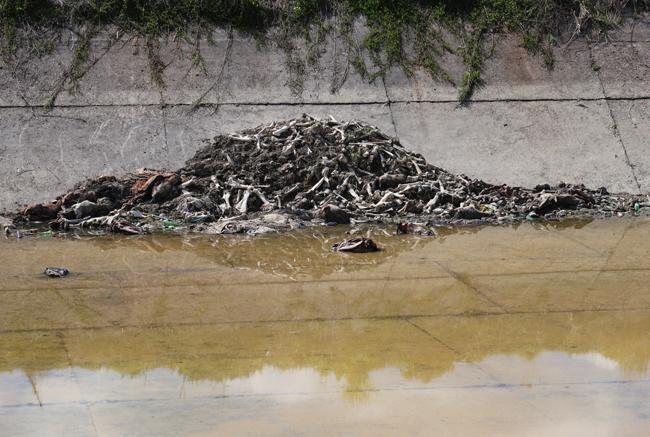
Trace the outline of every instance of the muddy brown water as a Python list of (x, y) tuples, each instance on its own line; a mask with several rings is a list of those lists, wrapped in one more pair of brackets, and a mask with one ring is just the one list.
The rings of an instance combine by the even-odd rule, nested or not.
[[(650, 425), (650, 221), (638, 219), (444, 230), (438, 238), (398, 236), (377, 229), (369, 233), (384, 250), (374, 254), (331, 253), (330, 246), (344, 237), (345, 227), (254, 238), (164, 235), (129, 237), (8, 238), (0, 240), (0, 424), (2, 435), (480, 435), (576, 435), (603, 436), (644, 435)], [(72, 273), (64, 279), (50, 279), (41, 274), (46, 266), (66, 266)]]

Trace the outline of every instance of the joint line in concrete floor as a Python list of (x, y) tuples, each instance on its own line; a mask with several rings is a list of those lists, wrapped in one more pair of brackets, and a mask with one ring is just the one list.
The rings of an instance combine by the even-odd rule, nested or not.
[[(217, 287), (232, 287), (246, 285), (264, 286), (281, 285), (295, 285), (319, 283), (327, 284), (369, 282), (380, 282), (423, 281), (449, 278), (449, 274), (445, 275), (437, 275), (417, 276), (398, 278), (383, 277), (365, 278), (326, 279), (282, 280), (268, 280), (253, 282), (248, 281), (242, 282), (197, 283), (168, 285), (164, 284), (142, 285), (103, 285), (99, 287), (102, 291), (118, 289), (123, 290), (136, 290), (178, 288), (196, 288), (200, 289)], [(492, 273), (475, 273), (470, 276), (474, 278), (492, 278), (570, 274), (570, 275), (595, 273), (599, 276), (606, 273), (623, 273), (650, 272), (650, 268), (643, 267), (619, 268), (603, 268), (537, 271), (502, 272)], [(94, 286), (62, 286), (60, 287), (36, 288), (31, 287), (23, 288), (8, 288), (0, 290), (0, 294), (27, 292), (31, 293), (38, 292), (92, 290)], [(161, 272), (165, 273), (193, 273), (212, 272), (214, 269), (169, 269)], [(86, 271), (85, 274), (101, 274), (103, 278), (121, 274), (121, 269), (111, 271)], [(7, 278), (18, 279), (33, 279), (37, 275), (8, 275)], [(112, 278), (119, 282), (119, 278)]]
[[(438, 343), (454, 353), (458, 358), (462, 357), (461, 353), (453, 347), (440, 339), (424, 328), (409, 319), (404, 319), (410, 324), (417, 329), (433, 339)], [(477, 369), (492, 380), (496, 382), (497, 387), (513, 392), (516, 387), (506, 385), (502, 382), (493, 373), (486, 369), (479, 363), (474, 363)], [(539, 414), (540, 414), (548, 419), (548, 415), (544, 412), (536, 408), (530, 400), (524, 400), (531, 407), (537, 409)]]
[(459, 282), (466, 286), (482, 299), (501, 309), (504, 313), (508, 313), (507, 309), (499, 303), (491, 298), (481, 291), (470, 282), (469, 278), (465, 275), (460, 274), (438, 261), (432, 261)]
[[(346, 390), (351, 393), (411, 392), (432, 392), (442, 390), (465, 390), (498, 389), (509, 389), (539, 387), (557, 387), (603, 385), (630, 385), (647, 384), (650, 380), (646, 379), (634, 380), (630, 379), (626, 380), (620, 380), (552, 382), (527, 383), (491, 383), (460, 385), (448, 385), (413, 387), (406, 386), (396, 387), (369, 388)], [(265, 393), (239, 393), (220, 395), (197, 396), (190, 399), (197, 401), (202, 400), (208, 401), (249, 398), (260, 398), (282, 396), (297, 396), (314, 397), (314, 392), (269, 392)], [(177, 402), (178, 399), (166, 398), (145, 398), (141, 399), (108, 399), (88, 401), (87, 405), (101, 405), (128, 404), (158, 402)], [(24, 404), (16, 404), (0, 405), (0, 409), (12, 409), (36, 406), (30, 403)], [(78, 405), (78, 402), (70, 401), (44, 403), (44, 406), (59, 406)], [(317, 393), (318, 396), (340, 394), (339, 390), (325, 390)]]
[(81, 405), (83, 405), (86, 409), (90, 419), (95, 435), (95, 436), (99, 436), (94, 416), (90, 407), (90, 404), (87, 400), (85, 396), (77, 375), (75, 371), (72, 359), (68, 348), (66, 343), (64, 334), (58, 332), (56, 336), (60, 339), (61, 343), (61, 347), (65, 354), (68, 363), (72, 378), (80, 393), (82, 397)]
[(460, 352), (434, 335), (430, 332), (424, 328), (420, 326), (408, 318), (403, 319), (415, 328), (431, 338), (458, 356), (461, 356)]
[(482, 312), (468, 312), (400, 315), (380, 316), (369, 316), (329, 318), (277, 319), (271, 320), (244, 320), (200, 322), (151, 323), (85, 326), (69, 327), (37, 328), (12, 328), (0, 330), (0, 334), (13, 334), (45, 332), (92, 331), (97, 331), (115, 329), (167, 329), (172, 328), (226, 326), (237, 325), (259, 325), (285, 323), (304, 323), (358, 321), (395, 321), (407, 319), (458, 317), (456, 318), (481, 317), (536, 315), (567, 314), (631, 312), (650, 312), (650, 306), (645, 307), (611, 308), (570, 309), (558, 310), (525, 311), (493, 312), (486, 311)]

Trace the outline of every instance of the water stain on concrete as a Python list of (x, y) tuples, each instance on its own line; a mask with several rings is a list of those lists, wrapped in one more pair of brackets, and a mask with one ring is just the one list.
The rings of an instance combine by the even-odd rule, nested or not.
[[(330, 252), (330, 245), (346, 236), (339, 228), (255, 238), (160, 235), (136, 237), (0, 240), (0, 422), (7, 435), (144, 435), (318, 434), (432, 435), (641, 435), (650, 424), (648, 364), (650, 360), (650, 249), (645, 243), (650, 235), (650, 220), (612, 220), (442, 230), (437, 238), (398, 237), (377, 229), (368, 234), (385, 250), (374, 254), (350, 255)], [(67, 266), (72, 274), (62, 279), (48, 279), (41, 272), (49, 264)]]

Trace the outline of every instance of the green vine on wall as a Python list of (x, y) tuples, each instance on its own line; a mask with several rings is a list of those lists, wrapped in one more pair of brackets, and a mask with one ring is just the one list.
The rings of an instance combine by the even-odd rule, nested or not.
[[(572, 34), (572, 38), (585, 35), (596, 37), (618, 25), (624, 8), (636, 13), (648, 9), (649, 0), (291, 0), (0, 0), (0, 55), (5, 63), (11, 63), (22, 47), (30, 47), (30, 55), (39, 56), (54, 48), (57, 32), (72, 31), (79, 35), (72, 63), (63, 81), (72, 91), (87, 69), (81, 67), (88, 63), (92, 36), (106, 28), (113, 29), (115, 34), (137, 37), (145, 42), (153, 83), (164, 87), (164, 66), (157, 52), (159, 38), (182, 38), (193, 46), (191, 61), (193, 67), (205, 71), (205, 64), (201, 55), (200, 35), (206, 35), (208, 44), (214, 28), (223, 27), (254, 36), (262, 46), (273, 44), (285, 51), (291, 90), (299, 95), (307, 68), (317, 68), (328, 37), (332, 35), (344, 42), (346, 55), (334, 69), (335, 75), (332, 91), (339, 89), (352, 68), (369, 82), (384, 77), (391, 68), (401, 68), (409, 77), (417, 69), (425, 70), (433, 79), (456, 84), (460, 102), (470, 101), (473, 92), (480, 84), (484, 61), (491, 51), (486, 37), (503, 32), (513, 32), (521, 35), (521, 45), (533, 54), (539, 54), (547, 68), (554, 67), (553, 50), (562, 34)], [(443, 68), (441, 60), (448, 52), (462, 56), (466, 71), (457, 81)], [(363, 23), (366, 32), (358, 37), (356, 23)], [(296, 38), (305, 41), (306, 54)], [(456, 49), (451, 39), (462, 42)]]

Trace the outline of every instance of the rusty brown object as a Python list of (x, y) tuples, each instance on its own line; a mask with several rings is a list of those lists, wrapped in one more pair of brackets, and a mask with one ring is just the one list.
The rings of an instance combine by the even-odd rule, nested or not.
[(154, 202), (158, 203), (162, 203), (175, 197), (180, 194), (179, 184), (180, 186), (181, 181), (180, 177), (176, 174), (172, 174), (168, 176), (164, 176), (163, 180), (156, 184), (153, 189), (151, 193), (151, 197)]
[(145, 179), (139, 178), (134, 182), (132, 190), (134, 195), (146, 198), (150, 197), (153, 193), (157, 186), (165, 182), (175, 185), (180, 184), (181, 180), (179, 176), (175, 173), (156, 173)]
[[(181, 182), (180, 176), (176, 173), (155, 173), (151, 171), (145, 171), (140, 174), (133, 184), (132, 189), (133, 196), (123, 205), (129, 208), (139, 202), (150, 199), (158, 202), (166, 200), (170, 198), (175, 194), (180, 193), (180, 190), (175, 190)], [(142, 178), (143, 175), (149, 175), (147, 179)]]
[(55, 219), (62, 206), (61, 200), (60, 199), (56, 201), (47, 203), (31, 205), (25, 208), (21, 211), (21, 215), (25, 216), (28, 220), (33, 221), (45, 221)]
[(146, 197), (150, 196), (156, 184), (162, 181), (166, 177), (162, 174), (158, 173), (151, 176), (146, 179), (137, 179), (134, 184), (132, 190), (134, 196)]

